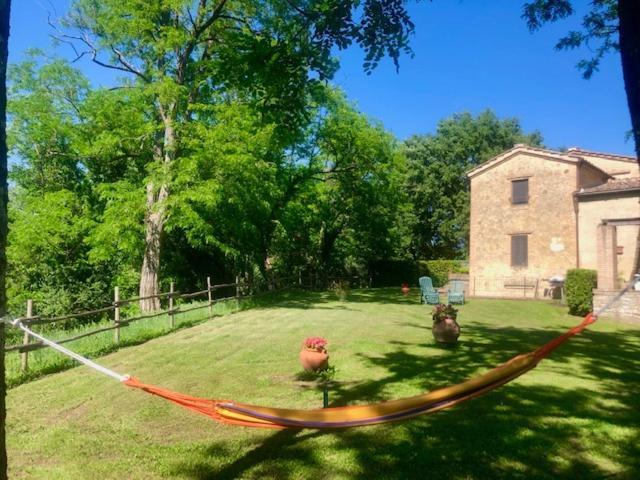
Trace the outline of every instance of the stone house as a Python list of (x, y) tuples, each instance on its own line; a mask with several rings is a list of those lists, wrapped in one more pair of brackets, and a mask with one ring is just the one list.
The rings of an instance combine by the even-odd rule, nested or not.
[[(565, 277), (567, 270), (575, 267), (595, 269), (610, 276), (609, 283), (600, 286), (612, 291), (630, 279), (634, 272), (638, 254), (636, 246), (640, 227), (640, 172), (635, 157), (600, 153), (574, 148), (561, 152), (517, 144), (511, 149), (487, 161), (468, 172), (471, 188), (469, 274), (469, 293), (474, 296), (542, 298), (552, 292), (552, 279)], [(602, 250), (607, 244), (613, 253), (608, 258)]]

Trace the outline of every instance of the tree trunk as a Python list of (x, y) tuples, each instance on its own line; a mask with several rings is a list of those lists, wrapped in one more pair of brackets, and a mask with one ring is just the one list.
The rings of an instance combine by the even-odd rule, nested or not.
[[(11, 0), (0, 0), (0, 128), (0, 316), (4, 316), (6, 312), (6, 249), (8, 224), (7, 205), (8, 201), (7, 168), (6, 123), (6, 73), (8, 52), (9, 25)], [(5, 324), (0, 322), (0, 480), (7, 479), (7, 464), (5, 430), (6, 411), (5, 396), (6, 390), (4, 356), (3, 352), (5, 344)]]
[(166, 185), (161, 186), (158, 193), (155, 192), (154, 184), (151, 182), (147, 184), (147, 211), (145, 221), (145, 249), (140, 278), (139, 295), (143, 298), (140, 302), (140, 307), (143, 312), (155, 311), (160, 309), (160, 302), (159, 298), (144, 298), (159, 294), (159, 277), (161, 246), (161, 242), (165, 219), (165, 211), (164, 202), (169, 194)]
[(321, 239), (319, 263), (325, 284), (328, 278), (328, 266), (332, 256), (335, 244), (343, 228), (342, 225), (329, 228), (323, 225), (321, 233)]
[[(637, 159), (640, 163), (640, 2), (636, 0), (618, 0), (619, 28), (619, 40), (622, 68), (627, 100), (632, 126), (632, 131)], [(636, 245), (635, 264), (634, 273), (640, 273), (640, 231), (639, 231)]]
[(619, 30), (619, 38), (621, 59), (623, 75), (635, 146), (636, 155), (640, 163), (640, 2), (636, 0), (618, 0)]
[[(145, 299), (140, 300), (140, 307), (143, 312), (155, 311), (160, 309), (160, 298), (145, 298), (160, 294), (159, 281), (162, 236), (166, 217), (166, 201), (169, 195), (168, 179), (164, 179), (157, 192), (154, 184), (151, 180), (146, 187), (145, 249), (140, 277), (139, 296)], [(162, 148), (158, 148), (158, 153), (155, 160), (168, 166), (175, 158), (176, 146), (176, 135), (174, 127), (175, 104), (171, 104), (165, 109), (161, 107), (160, 112), (164, 125), (164, 133), (162, 143)]]

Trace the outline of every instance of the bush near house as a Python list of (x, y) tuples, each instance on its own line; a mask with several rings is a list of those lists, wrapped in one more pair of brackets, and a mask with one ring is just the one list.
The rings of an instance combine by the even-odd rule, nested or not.
[(419, 276), (428, 276), (432, 278), (435, 287), (440, 287), (445, 285), (448, 281), (448, 273), (468, 273), (468, 268), (462, 260), (447, 260), (441, 259), (439, 260), (422, 260), (418, 262)]
[(569, 312), (574, 315), (585, 315), (592, 310), (593, 300), (593, 290), (597, 285), (597, 271), (588, 269), (572, 269), (567, 271), (565, 286), (567, 303), (569, 307)]

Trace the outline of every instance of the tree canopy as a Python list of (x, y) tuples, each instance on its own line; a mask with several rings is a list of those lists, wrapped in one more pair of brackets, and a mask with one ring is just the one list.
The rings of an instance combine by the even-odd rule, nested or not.
[(542, 146), (542, 136), (538, 131), (526, 135), (517, 119), (500, 119), (489, 109), (476, 116), (465, 112), (443, 120), (439, 123), (435, 134), (414, 136), (405, 141), (405, 150), (408, 160), (409, 176), (408, 189), (415, 219), (412, 240), (412, 253), (417, 258), (466, 258), (468, 250), (469, 222), (469, 183), (465, 173), (470, 169), (518, 143)]
[(11, 68), (10, 147), (21, 159), (10, 171), (15, 186), (12, 193), (9, 285), (13, 308), (20, 309), (27, 297), (36, 299), (42, 314), (55, 314), (108, 302), (111, 287), (118, 284), (124, 293), (135, 290), (145, 252), (146, 183), (153, 174), (167, 179), (173, 193), (165, 199), (162, 239), (167, 248), (160, 258), (160, 282), (177, 281), (180, 289), (197, 287), (206, 276), (239, 273), (258, 282), (294, 272), (324, 276), (348, 271), (364, 273), (370, 259), (406, 254), (408, 206), (403, 190), (406, 168), (399, 143), (379, 125), (357, 111), (340, 92), (323, 86), (316, 95), (307, 97), (306, 112), (309, 119), (295, 136), (284, 142), (279, 123), (265, 120), (262, 108), (239, 93), (225, 101), (193, 105), (194, 118), (182, 126), (180, 151), (167, 170), (154, 171), (154, 139), (157, 131), (144, 90), (136, 88), (93, 89), (79, 71), (61, 60), (42, 63), (35, 57)]
[[(162, 260), (162, 243), (177, 201), (172, 199), (181, 176), (177, 167), (198, 165), (191, 137), (217, 124), (218, 106), (239, 102), (254, 110), (258, 129), (272, 126), (265, 152), (276, 155), (299, 141), (305, 127), (312, 119), (314, 109), (311, 103), (320, 101), (325, 80), (330, 78), (338, 67), (331, 50), (345, 48), (355, 42), (365, 51), (364, 70), (371, 71), (383, 56), (388, 55), (397, 63), (401, 52), (409, 52), (408, 38), (413, 29), (402, 0), (310, 0), (295, 3), (285, 0), (250, 2), (243, 0), (171, 0), (100, 1), (75, 0), (60, 26), (56, 38), (71, 45), (79, 58), (88, 57), (98, 65), (129, 74), (121, 83), (121, 88), (135, 90), (131, 97), (142, 116), (138, 130), (142, 132), (141, 143), (146, 147), (139, 157), (145, 159), (143, 184), (145, 199), (144, 228), (144, 249), (140, 274), (140, 297), (146, 297), (158, 293)], [(158, 308), (157, 298), (140, 302), (144, 310)], [(197, 209), (184, 209), (180, 213), (196, 221)], [(207, 208), (199, 198), (191, 197), (191, 207)], [(208, 227), (201, 221), (197, 236), (203, 236)], [(208, 242), (215, 242), (215, 235), (208, 234)], [(191, 228), (188, 233), (194, 239), (195, 231)], [(190, 189), (191, 195), (199, 195), (196, 190)]]

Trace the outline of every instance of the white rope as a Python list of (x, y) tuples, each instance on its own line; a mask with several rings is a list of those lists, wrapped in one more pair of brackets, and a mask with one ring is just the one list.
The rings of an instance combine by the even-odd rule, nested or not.
[(10, 322), (14, 326), (21, 329), (33, 337), (52, 348), (99, 372), (111, 377), (121, 382), (126, 381), (130, 377), (127, 375), (122, 375), (96, 363), (50, 340), (32, 331), (21, 322), (19, 318)]
[[(125, 381), (129, 379), (129, 375), (123, 375), (111, 370), (92, 361), (32, 331), (22, 323), (20, 318), (16, 319), (10, 319), (5, 317), (0, 320), (19, 328), (31, 336), (39, 340), (50, 347), (103, 374), (111, 377), (121, 382)], [(596, 312), (596, 316), (598, 316), (608, 309), (628, 291), (631, 287), (640, 277), (637, 273), (633, 280), (628, 283), (625, 288)]]

